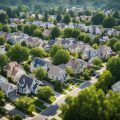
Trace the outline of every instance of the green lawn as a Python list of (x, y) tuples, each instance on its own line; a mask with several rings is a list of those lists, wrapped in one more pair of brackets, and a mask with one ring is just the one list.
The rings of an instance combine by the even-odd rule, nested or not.
[(46, 109), (46, 105), (45, 107), (42, 102), (38, 100), (35, 100), (34, 103), (34, 105), (43, 110)]

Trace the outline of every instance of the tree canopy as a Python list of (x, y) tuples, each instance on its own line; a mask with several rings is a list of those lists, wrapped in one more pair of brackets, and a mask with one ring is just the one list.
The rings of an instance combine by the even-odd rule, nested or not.
[(119, 103), (120, 99), (120, 97), (119, 93), (114, 93), (116, 92), (109, 91), (109, 95), (107, 98), (105, 94), (102, 90), (96, 90), (96, 88), (94, 87), (90, 87), (83, 90), (79, 93), (78, 97), (68, 97), (66, 100), (66, 104), (62, 105), (61, 108), (63, 116), (63, 120), (73, 120), (74, 117), (74, 120), (106, 120), (110, 120), (110, 119), (114, 120), (118, 120), (120, 115), (119, 109), (120, 105)]
[(62, 50), (58, 50), (55, 55), (53, 59), (55, 65), (57, 65), (64, 64), (68, 62), (70, 58), (70, 54), (67, 50), (61, 49)]
[(37, 79), (42, 80), (47, 76), (47, 74), (46, 70), (41, 67), (38, 68), (33, 72), (37, 78)]
[(44, 87), (39, 87), (38, 91), (37, 92), (38, 97), (41, 99), (45, 100), (49, 100), (49, 98), (53, 95), (53, 91), (52, 88), (51, 88), (47, 86), (42, 86)]
[(112, 74), (115, 78), (116, 81), (120, 79), (120, 69), (119, 71), (120, 65), (120, 57), (113, 57), (109, 59), (107, 64), (107, 68)]
[(26, 60), (28, 60), (29, 56), (29, 52), (28, 48), (22, 46), (18, 44), (16, 44), (16, 45), (10, 48), (7, 54), (12, 61), (22, 62)]
[(104, 15), (103, 13), (96, 13), (92, 18), (91, 20), (94, 25), (99, 25), (103, 23)]

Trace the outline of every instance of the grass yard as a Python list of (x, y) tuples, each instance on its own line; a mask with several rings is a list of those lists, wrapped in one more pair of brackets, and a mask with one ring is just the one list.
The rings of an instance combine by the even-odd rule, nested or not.
[(43, 110), (46, 109), (46, 108), (47, 107), (42, 104), (44, 103), (38, 100), (35, 100), (34, 103), (34, 105)]

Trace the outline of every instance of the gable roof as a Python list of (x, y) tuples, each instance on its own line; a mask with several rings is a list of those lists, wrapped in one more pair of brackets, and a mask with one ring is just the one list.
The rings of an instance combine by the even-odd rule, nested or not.
[(35, 57), (32, 62), (34, 68), (40, 67), (44, 67), (46, 65), (47, 68), (45, 69), (49, 68), (50, 63), (51, 65), (50, 61), (48, 61), (38, 57)]
[(5, 82), (0, 82), (0, 88), (4, 91), (6, 95), (10, 92), (18, 88), (17, 87), (17, 86), (11, 83)]
[(85, 65), (88, 65), (82, 60), (73, 58), (64, 66), (69, 67), (70, 67), (75, 70), (76, 70), (79, 65), (82, 67)]
[(52, 65), (52, 67), (51, 65), (48, 71), (48, 75), (55, 76), (57, 76), (55, 77), (62, 75), (60, 74), (66, 73), (64, 70), (56, 66)]
[(40, 66), (44, 66), (47, 62), (40, 58), (36, 57), (33, 59), (34, 65), (34, 67)]
[(8, 80), (4, 77), (0, 75), (0, 83), (3, 82), (8, 82)]
[(48, 44), (50, 47), (55, 44), (56, 40), (50, 40), (49, 39)]
[(19, 79), (19, 85), (20, 87), (24, 87), (24, 89), (27, 85), (29, 89), (32, 85), (33, 81), (33, 79), (31, 77), (24, 75), (20, 77), (22, 78)]
[(32, 93), (35, 93), (36, 89), (37, 89), (38, 85), (42, 85), (44, 84), (40, 81), (39, 81), (35, 78), (33, 78), (33, 76), (28, 75), (30, 76), (25, 75), (21, 76), (21, 78), (19, 79), (19, 83), (18, 84), (20, 88), (24, 89), (25, 88), (29, 89)]
[(49, 36), (51, 34), (51, 30), (47, 29), (45, 29), (42, 34), (45, 36)]
[(111, 87), (113, 91), (120, 92), (120, 81), (116, 82), (113, 86), (112, 84), (112, 87)]
[(10, 75), (14, 76), (15, 77), (20, 70), (23, 70), (24, 71), (22, 66), (16, 62), (12, 62), (10, 63), (4, 67), (4, 70), (8, 72), (9, 70)]

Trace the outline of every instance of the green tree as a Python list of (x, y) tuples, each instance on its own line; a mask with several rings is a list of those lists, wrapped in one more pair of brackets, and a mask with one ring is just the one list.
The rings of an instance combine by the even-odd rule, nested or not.
[(0, 106), (2, 104), (5, 98), (5, 96), (4, 92), (0, 89)]
[(98, 89), (102, 89), (106, 94), (107, 92), (111, 87), (114, 83), (115, 82), (113, 78), (111, 73), (109, 73), (111, 72), (107, 70), (103, 72), (98, 79), (97, 83), (96, 84), (96, 88)]
[(97, 58), (94, 58), (93, 62), (92, 60), (93, 65), (99, 66), (99, 68), (102, 64), (102, 60), (100, 58), (96, 57)]
[(91, 22), (95, 25), (99, 25), (103, 23), (104, 15), (101, 13), (97, 13), (94, 15), (93, 16), (91, 20)]
[(7, 25), (3, 25), (2, 27), (2, 31), (5, 32), (11, 32), (11, 30), (9, 26)]
[[(90, 74), (91, 76), (90, 71), (91, 70), (89, 70), (86, 68), (84, 68), (81, 74), (84, 80), (90, 80)], [(80, 77), (81, 79), (81, 76)]]
[(56, 18), (57, 22), (60, 22), (62, 19), (61, 15), (59, 13)]
[(70, 53), (66, 50), (62, 49), (58, 51), (57, 52), (54, 57), (53, 60), (55, 65), (57, 65), (64, 64), (68, 62), (70, 58)]
[(119, 40), (117, 38), (113, 37), (107, 42), (108, 46), (110, 46), (113, 50), (114, 48), (115, 43)]
[(55, 91), (60, 92), (64, 91), (63, 90), (63, 87), (61, 82), (57, 80), (56, 79), (54, 87)]
[(56, 18), (53, 22), (54, 25), (57, 25), (57, 21)]
[(33, 48), (30, 50), (30, 54), (34, 57), (38, 57), (42, 58), (46, 56), (46, 51), (45, 53), (44, 49), (38, 48)]
[(107, 98), (105, 94), (102, 90), (96, 90), (95, 87), (90, 87), (88, 88), (83, 90), (79, 93), (78, 97), (72, 98), (74, 97), (68, 97), (66, 100), (66, 104), (62, 105), (61, 107), (63, 118), (63, 120), (73, 120), (74, 117), (74, 120), (94, 120), (110, 120), (110, 119), (114, 120), (118, 120), (119, 118), (120, 113), (119, 112), (120, 105), (119, 103), (120, 97), (119, 93), (114, 92), (110, 91), (108, 93), (109, 96)]
[(33, 36), (41, 38), (43, 37), (42, 32), (40, 29), (35, 29), (33, 35)]
[(32, 97), (25, 96), (23, 96), (19, 98), (15, 103), (17, 108), (18, 108), (30, 114), (34, 111), (35, 111), (34, 99), (30, 98)]
[(75, 12), (73, 10), (69, 10), (68, 13), (70, 16), (70, 17), (74, 18), (75, 16)]
[(120, 51), (120, 41), (119, 41), (115, 43), (113, 47), (115, 48), (113, 49), (117, 52), (118, 51)]
[(99, 46), (99, 40), (100, 38), (98, 34), (97, 36), (95, 36), (94, 40), (93, 38), (93, 43), (97, 43)]
[(80, 34), (80, 30), (78, 29), (74, 29), (72, 32), (72, 37), (77, 39), (78, 38)]
[(42, 80), (47, 76), (47, 74), (46, 70), (41, 67), (38, 68), (33, 72), (37, 79)]
[(106, 28), (113, 28), (114, 25), (115, 27), (115, 19), (113, 17), (109, 16), (107, 17), (105, 17), (103, 21), (103, 26)]
[(0, 46), (5, 44), (5, 38), (1, 36), (0, 39)]
[(73, 29), (69, 28), (65, 28), (64, 31), (63, 36), (64, 34), (64, 38), (68, 38), (72, 37)]
[(114, 78), (115, 76), (116, 81), (119, 80), (120, 76), (120, 69), (119, 71), (120, 65), (120, 57), (113, 57), (109, 59), (107, 64), (107, 68), (112, 74)]
[(0, 12), (0, 23), (5, 24), (7, 24), (9, 22), (9, 18), (5, 12)]
[(74, 70), (70, 67), (66, 68), (66, 73), (71, 76), (75, 75), (74, 74)]
[(18, 32), (18, 29), (13, 27), (10, 27), (12, 34), (14, 32)]
[(5, 11), (6, 11), (7, 15), (12, 18), (13, 16), (13, 12), (12, 8), (8, 7), (7, 7)]
[(11, 46), (10, 44), (6, 44), (5, 47), (6, 51), (10, 50)]
[(64, 23), (69, 24), (71, 21), (70, 15), (67, 13), (64, 15), (63, 21)]
[(41, 99), (45, 100), (49, 100), (50, 97), (53, 96), (53, 92), (52, 88), (47, 86), (42, 86), (44, 87), (39, 87), (37, 92), (37, 96)]
[(22, 24), (18, 24), (17, 28), (19, 31), (23, 31), (24, 28)]
[(44, 21), (47, 22), (48, 22), (49, 16), (47, 11), (46, 10), (44, 17)]
[(90, 39), (89, 35), (86, 34), (83, 39), (84, 42), (87, 43), (91, 43), (91, 37)]
[(92, 48), (97, 49), (99, 47), (97, 43), (94, 43), (92, 46)]
[(14, 120), (22, 120), (22, 117), (18, 114), (16, 114), (13, 119)]
[(83, 90), (79, 93), (78, 97), (74, 98), (72, 97), (68, 97), (66, 100), (66, 105), (61, 106), (62, 111), (63, 115), (63, 120), (73, 120), (74, 117), (74, 120), (93, 120), (93, 117), (96, 120), (104, 120), (102, 114), (103, 111), (102, 106), (102, 100), (106, 99), (105, 98), (105, 93), (104, 95), (103, 91), (99, 90), (97, 91), (93, 86), (92, 88), (88, 88), (84, 90)]
[(37, 28), (37, 26), (33, 24), (31, 25), (25, 25), (24, 27), (24, 31), (23, 29), (24, 33), (25, 33), (31, 36), (34, 36), (34, 32)]
[(26, 60), (28, 60), (29, 56), (29, 52), (28, 48), (22, 46), (18, 44), (14, 45), (16, 46), (11, 47), (11, 48), (8, 52), (7, 54), (12, 61), (22, 62)]
[(25, 25), (23, 31), (25, 33), (29, 35), (30, 35), (30, 25)]
[(113, 15), (114, 18), (119, 18), (120, 16), (120, 14), (118, 10), (116, 10)]
[(0, 54), (0, 70), (3, 70), (3, 68), (8, 62), (8, 57), (6, 55), (2, 54)]
[(62, 47), (58, 45), (54, 45), (54, 47), (53, 45), (50, 51), (50, 56), (53, 57), (54, 57), (58, 50), (62, 49)]
[(53, 29), (52, 27), (51, 36), (52, 38), (56, 38), (60, 36), (60, 29), (58, 27), (54, 27)]

